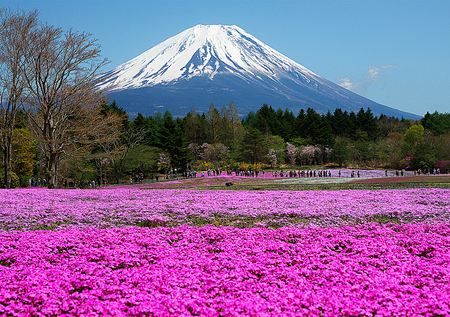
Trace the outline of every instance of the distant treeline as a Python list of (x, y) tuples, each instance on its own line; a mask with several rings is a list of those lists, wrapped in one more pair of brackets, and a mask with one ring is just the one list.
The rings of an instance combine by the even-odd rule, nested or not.
[[(211, 103), (208, 113), (197, 113), (194, 107), (184, 118), (174, 118), (169, 111), (145, 117), (141, 113), (131, 120), (120, 106), (114, 102), (103, 107), (103, 113), (121, 116), (120, 137), (110, 142), (103, 142), (88, 154), (76, 158), (72, 155), (63, 158), (60, 178), (81, 183), (94, 179), (101, 183), (114, 182), (150, 177), (158, 173), (166, 173), (175, 168), (181, 173), (187, 170), (228, 169), (241, 169), (284, 168), (307, 169), (317, 165), (344, 166), (399, 169), (439, 169), (445, 173), (450, 165), (450, 113), (428, 113), (420, 120), (416, 121), (385, 116), (374, 117), (370, 109), (362, 109), (356, 113), (338, 110), (321, 114), (310, 108), (295, 114), (288, 110), (276, 109), (266, 104), (255, 112), (251, 112), (241, 120), (233, 102), (219, 110)], [(16, 175), (16, 184), (21, 179), (24, 186), (31, 177), (41, 178), (39, 149), (34, 146), (26, 123), (19, 112), (16, 129), (18, 134), (13, 169)], [(24, 139), (30, 141), (20, 143)]]
[(357, 113), (344, 111), (338, 109), (321, 115), (311, 108), (301, 111), (296, 115), (289, 110), (275, 109), (265, 103), (257, 112), (251, 112), (241, 121), (234, 105), (231, 101), (228, 107), (223, 105), (220, 111), (211, 103), (208, 113), (197, 113), (194, 108), (183, 118), (173, 118), (169, 111), (145, 117), (140, 114), (128, 123), (131, 129), (146, 131), (144, 144), (163, 150), (171, 160), (171, 165), (183, 168), (188, 165), (203, 169), (210, 167), (237, 168), (244, 162), (250, 164), (260, 163), (275, 166), (288, 163), (297, 165), (326, 164), (365, 166), (400, 169), (404, 168), (419, 169), (440, 167), (445, 170), (448, 166), (450, 151), (447, 143), (450, 126), (450, 114), (428, 113), (419, 121), (395, 118), (382, 115), (378, 117), (374, 116), (370, 109), (360, 109)]

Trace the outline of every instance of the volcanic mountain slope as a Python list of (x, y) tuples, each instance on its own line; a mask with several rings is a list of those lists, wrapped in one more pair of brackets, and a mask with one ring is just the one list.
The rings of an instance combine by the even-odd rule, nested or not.
[(375, 115), (384, 114), (397, 117), (418, 118), (418, 116), (378, 104), (325, 79), (269, 47), (237, 26), (211, 25), (197, 25), (159, 44), (146, 52), (106, 73), (102, 80), (101, 88), (110, 87), (109, 97), (114, 100), (132, 116), (140, 112), (145, 115), (151, 115), (155, 112), (168, 110), (175, 116), (185, 116), (194, 105), (198, 112), (207, 112), (211, 102), (219, 109), (233, 101), (240, 114), (245, 115), (251, 110), (256, 111), (265, 103), (277, 108), (288, 108), (296, 115), (300, 109), (314, 108), (318, 113), (339, 108), (343, 110), (358, 112), (361, 108), (370, 108)]

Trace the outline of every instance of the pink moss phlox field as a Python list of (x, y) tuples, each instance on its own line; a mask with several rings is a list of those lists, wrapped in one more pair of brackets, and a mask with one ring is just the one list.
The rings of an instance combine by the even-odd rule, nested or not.
[(279, 226), (293, 225), (300, 226), (339, 226), (343, 224), (374, 222), (393, 222), (448, 221), (450, 212), (450, 189), (423, 189), (389, 190), (294, 191), (223, 191), (201, 190), (141, 190), (131, 187), (124, 188), (93, 190), (63, 190), (29, 189), (5, 190), (0, 191), (0, 230), (21, 230), (83, 228), (109, 228), (136, 225), (146, 221), (162, 224), (170, 221), (171, 225), (194, 224), (193, 219), (204, 219), (206, 223), (211, 223), (211, 219), (217, 219), (223, 217), (253, 219), (260, 218), (264, 221), (275, 223)]
[[(134, 187), (110, 189), (74, 190), (21, 189), (0, 191), (0, 315), (11, 316), (234, 316), (446, 316), (450, 314), (449, 300), (450, 296), (450, 189), (306, 191), (236, 191), (141, 189)], [(216, 227), (205, 224), (221, 218), (238, 220), (256, 219), (246, 224), (255, 228)], [(140, 228), (136, 226), (149, 221), (162, 226), (155, 228)]]
[(128, 316), (189, 316), (193, 315), (212, 316), (409, 316), (417, 315), (442, 316), (450, 314), (450, 225), (446, 223), (422, 224), (366, 224), (352, 227), (304, 228), (280, 228), (275, 230), (260, 228), (200, 227), (152, 228), (78, 229), (58, 231), (0, 232), (0, 315), (19, 316), (93, 316), (97, 315)]

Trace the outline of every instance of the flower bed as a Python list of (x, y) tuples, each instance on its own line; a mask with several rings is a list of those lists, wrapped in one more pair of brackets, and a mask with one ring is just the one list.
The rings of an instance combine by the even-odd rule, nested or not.
[(305, 191), (237, 191), (142, 189), (138, 187), (122, 187), (113, 189), (79, 190), (18, 189), (0, 190), (0, 316), (91, 316), (100, 315), (123, 316), (337, 316), (404, 316), (419, 315), (440, 316), (449, 314), (450, 282), (450, 189)]
[(396, 316), (427, 315), (441, 316), (449, 314), (450, 282), (450, 227), (448, 223), (431, 224), (420, 223), (397, 225), (366, 224), (354, 227), (306, 228), (282, 228), (278, 229), (213, 227), (142, 228), (67, 230), (0, 233), (0, 314), (14, 316), (91, 316), (95, 315), (216, 316), (338, 316)]
[(210, 224), (244, 227), (266, 226), (270, 227), (293, 226), (338, 226), (346, 224), (373, 222), (395, 222), (448, 221), (450, 214), (450, 189), (424, 189), (390, 190), (292, 191), (224, 191), (202, 190), (141, 190), (131, 187), (125, 188), (94, 190), (58, 190), (34, 189), (4, 190), (0, 191), (0, 200), (2, 204), (0, 211), (0, 230), (22, 230), (84, 228), (110, 228), (131, 225), (148, 227), (157, 226), (178, 226), (184, 224), (199, 226)]

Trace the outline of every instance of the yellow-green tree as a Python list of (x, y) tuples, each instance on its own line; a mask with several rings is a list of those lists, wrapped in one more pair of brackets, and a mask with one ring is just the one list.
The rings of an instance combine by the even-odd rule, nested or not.
[(412, 146), (414, 146), (420, 139), (424, 134), (424, 127), (421, 125), (416, 125), (412, 126), (407, 130), (403, 136), (403, 139), (407, 145)]
[(18, 176), (27, 177), (31, 177), (33, 173), (33, 169), (35, 161), (35, 152), (36, 142), (33, 137), (31, 131), (21, 128), (23, 129), (15, 129), (13, 135), (13, 143), (12, 166), (12, 171), (16, 173)]

